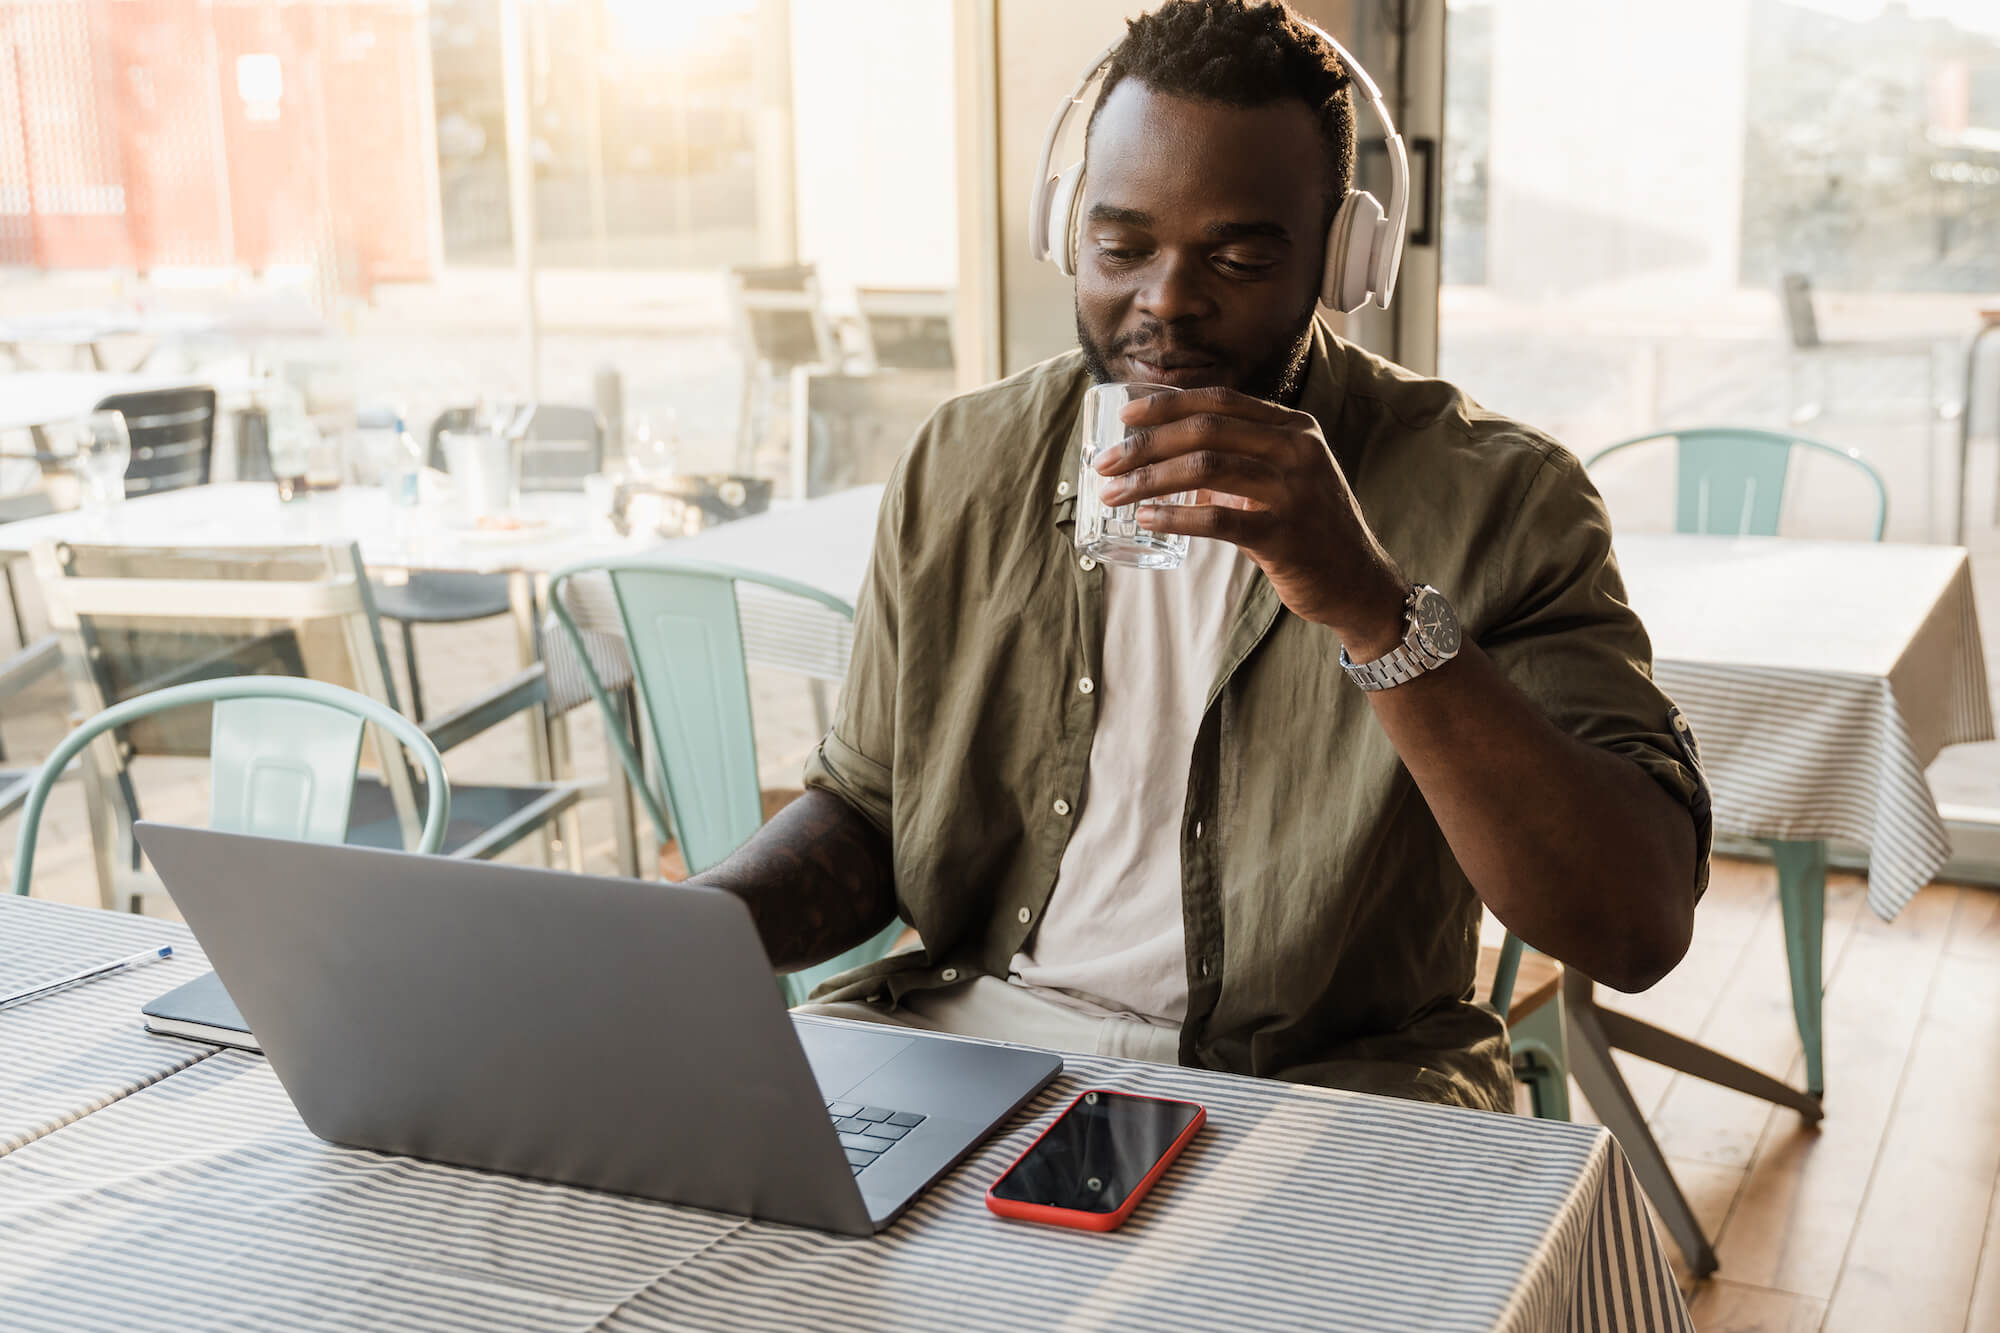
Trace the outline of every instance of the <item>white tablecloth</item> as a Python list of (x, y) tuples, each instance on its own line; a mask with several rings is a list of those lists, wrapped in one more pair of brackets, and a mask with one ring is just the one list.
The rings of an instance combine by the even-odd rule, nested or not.
[(1687, 714), (1700, 745), (1719, 831), (1749, 837), (1803, 841), (1840, 839), (1870, 848), (1868, 904), (1883, 919), (1893, 918), (1950, 857), (1949, 838), (1924, 772), (1943, 745), (1993, 739), (1994, 731), (1968, 561), (1962, 548), (1758, 538), (1632, 536), (1616, 543), (1630, 598), (1653, 639), (1656, 680)]
[[(866, 575), (883, 487), (870, 485), (774, 510), (632, 554), (639, 561), (652, 554), (738, 567), (804, 584), (853, 605)], [(751, 664), (835, 682), (844, 678), (852, 647), (852, 623), (847, 617), (806, 599), (751, 584), (738, 584), (738, 606), (746, 656)], [(565, 603), (580, 628), (605, 637), (591, 641), (595, 650), (622, 651), (623, 627), (607, 579), (584, 575), (566, 585)], [(550, 690), (552, 701), (584, 697), (586, 686), (568, 679), (569, 662), (550, 661)]]
[(204, 386), (205, 380), (184, 375), (166, 375), (138, 372), (48, 371), (22, 371), (0, 375), (0, 430), (37, 428), (80, 418), (93, 410), (99, 402), (114, 395), (158, 389)]
[[(177, 1326), (529, 1329), (881, 1329), (1042, 1328), (1680, 1330), (1692, 1327), (1626, 1161), (1604, 1129), (1420, 1105), (1168, 1066), (1072, 1055), (1064, 1075), (878, 1238), (857, 1239), (332, 1146), (310, 1135), (262, 1058), (221, 1051), (93, 1111), (80, 1099), (69, 1122), (0, 1159), (0, 1319), (10, 1330)], [(999, 1220), (982, 1206), (983, 1189), (1079, 1090), (1095, 1085), (1198, 1100), (1210, 1123), (1126, 1227), (1104, 1237)], [(164, 966), (100, 985), (104, 1010), (82, 1026), (54, 1006), (24, 1005), (4, 1049), (57, 1048), (71, 1035), (78, 1088), (127, 1084), (135, 1075), (105, 1046), (100, 1021), (114, 1010), (136, 1032), (139, 1006), (168, 980)], [(0, 912), (0, 939), (28, 933), (90, 953), (106, 942), (104, 913)]]

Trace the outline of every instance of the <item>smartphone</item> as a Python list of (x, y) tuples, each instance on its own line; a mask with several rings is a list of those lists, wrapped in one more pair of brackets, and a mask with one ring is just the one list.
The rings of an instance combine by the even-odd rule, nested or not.
[(1002, 1217), (1108, 1232), (1123, 1224), (1149, 1189), (1205, 1123), (1205, 1109), (1196, 1103), (1094, 1089), (1083, 1092), (989, 1188), (986, 1198), (989, 1209)]

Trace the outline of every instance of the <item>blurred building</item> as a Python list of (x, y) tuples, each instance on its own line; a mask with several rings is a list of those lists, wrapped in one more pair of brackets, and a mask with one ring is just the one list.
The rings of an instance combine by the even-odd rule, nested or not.
[(238, 268), (261, 272), (297, 265), (352, 292), (382, 281), (425, 277), (436, 267), (435, 174), (428, 56), (420, 0), (322, 0), (309, 4), (254, 0), (0, 0), (0, 264), (50, 268)]

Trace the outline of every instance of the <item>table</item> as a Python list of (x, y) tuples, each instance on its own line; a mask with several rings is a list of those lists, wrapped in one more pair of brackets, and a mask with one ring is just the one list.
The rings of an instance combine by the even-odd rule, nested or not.
[(200, 377), (140, 373), (114, 373), (87, 371), (22, 371), (0, 375), (0, 430), (36, 430), (86, 416), (101, 401), (114, 395), (152, 390), (207, 386)]
[[(102, 344), (115, 336), (146, 336), (154, 339), (216, 337), (260, 338), (325, 336), (330, 326), (307, 306), (267, 303), (224, 310), (185, 312), (107, 308), (64, 311), (0, 321), (0, 351), (21, 363), (20, 344), (64, 345), (84, 351), (95, 370), (107, 369)], [(149, 347), (140, 362), (141, 366), (154, 350)]]
[(174, 946), (174, 957), (0, 1012), (0, 1157), (206, 1057), (218, 1048), (145, 1033), (136, 1016), (139, 1006), (208, 970), (206, 960), (190, 931), (179, 923), (10, 897), (0, 897), (0, 994), (164, 944)]
[(1615, 1048), (1794, 1110), (1811, 1123), (1822, 1118), (1821, 960), (1827, 839), (1838, 838), (1870, 846), (1868, 904), (1883, 919), (1892, 919), (1948, 859), (1949, 839), (1923, 771), (1943, 745), (1993, 738), (1993, 723), (1966, 553), (1961, 548), (1760, 538), (1634, 535), (1615, 544), (1630, 600), (1653, 638), (1655, 678), (1686, 713), (1700, 747), (1718, 832), (1770, 840), (1778, 867), (1794, 1005), (1808, 1077), (1803, 1092), (1670, 1032), (1597, 1005), (1594, 982), (1573, 968), (1564, 975), (1564, 1005), (1571, 1073), (1624, 1150), (1697, 1275), (1714, 1270), (1714, 1253), (1611, 1055)]
[[(1192, 1069), (1073, 1055), (1064, 1074), (879, 1238), (858, 1239), (333, 1146), (309, 1135), (261, 1057), (192, 1045), (193, 1062), (0, 1156), (0, 1293), (9, 1329), (237, 1322), (272, 1328), (335, 1320), (357, 1327), (686, 1329), (1123, 1327), (1684, 1330), (1692, 1327), (1628, 1166), (1604, 1130), (1339, 1093)], [(1102, 1085), (1203, 1101), (1211, 1121), (1127, 1228), (1097, 1237), (999, 1220), (982, 1208), (983, 1189), (1082, 1087)], [(46, 954), (74, 946), (97, 928), (93, 911), (0, 899), (0, 939), (31, 939)], [(71, 1023), (45, 1001), (0, 1015), (0, 1042), (53, 1041)], [(132, 973), (93, 1001), (130, 1019), (166, 977)], [(85, 1032), (73, 1063), (90, 1072), (101, 1042)], [(11, 1104), (13, 1069), (0, 1063), (0, 1106)], [(24, 978), (0, 960), (0, 988)]]
[[(350, 486), (283, 504), (270, 483), (219, 483), (128, 500), (104, 528), (75, 510), (0, 525), (0, 559), (25, 555), (40, 541), (174, 547), (268, 547), (355, 542), (372, 572), (441, 571), (506, 575), (520, 661), (525, 666), (543, 658), (539, 617), (549, 574), (565, 565), (671, 548), (676, 555), (735, 564), (807, 582), (852, 600), (865, 575), (882, 488), (876, 485), (773, 510), (687, 538), (624, 537), (593, 520), (583, 494), (568, 492), (526, 493), (520, 511), (540, 525), (512, 532), (452, 529), (434, 512), (397, 509), (380, 488)], [(852, 628), (844, 618), (792, 597), (746, 588), (742, 598), (743, 634), (752, 662), (829, 681), (845, 676)], [(566, 708), (590, 697), (581, 669), (564, 647), (547, 656), (551, 724), (535, 719), (529, 733), (537, 778), (550, 777), (567, 758)], [(595, 598), (588, 591), (574, 605), (581, 627), (603, 636), (600, 647), (622, 638), (622, 625), (607, 591)], [(626, 873), (638, 873), (629, 817), (618, 817), (619, 864)], [(613, 765), (614, 801), (622, 812), (628, 801), (622, 769)]]
[(1968, 558), (1962, 548), (1876, 543), (1673, 535), (1620, 537), (1616, 549), (1631, 601), (1653, 639), (1656, 680), (1687, 713), (1701, 747), (1719, 832), (1780, 841), (1846, 840), (1870, 847), (1868, 903), (1878, 916), (1891, 920), (1949, 859), (1949, 838), (1923, 772), (1943, 746), (1992, 739), (1994, 732)]

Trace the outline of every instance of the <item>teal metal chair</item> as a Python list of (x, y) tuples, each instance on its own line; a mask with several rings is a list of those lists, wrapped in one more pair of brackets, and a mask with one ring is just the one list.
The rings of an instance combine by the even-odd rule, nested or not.
[(1569, 1121), (1569, 1071), (1559, 972), (1543, 979), (1518, 1013), (1514, 1011), (1515, 990), (1524, 949), (1524, 943), (1510, 931), (1493, 955), (1493, 974), (1486, 1002), (1508, 1025), (1512, 1065), (1516, 1079), (1528, 1087), (1535, 1118)]
[[(763, 819), (752, 712), (737, 600), (738, 584), (758, 585), (814, 603), (851, 620), (854, 611), (846, 602), (807, 585), (746, 569), (659, 557), (586, 563), (559, 570), (551, 579), (549, 600), (584, 669), (605, 721), (612, 748), (662, 840), (677, 839), (689, 872), (698, 873), (728, 856), (759, 828)], [(660, 774), (657, 792), (626, 730), (623, 713), (603, 686), (565, 596), (566, 585), (586, 574), (603, 574), (615, 599)], [(886, 955), (904, 928), (897, 920), (873, 939), (821, 965), (781, 978), (788, 1003), (800, 1003), (821, 980)]]
[[(1880, 474), (1857, 453), (1793, 435), (1727, 426), (1660, 433), (1613, 444), (1587, 460), (1586, 469), (1593, 469), (1608, 456), (1635, 446), (1671, 439), (1677, 442), (1676, 530), (1681, 533), (1776, 537), (1789, 468), (1796, 449), (1837, 458), (1867, 478), (1875, 495), (1872, 540), (1882, 541), (1889, 504)], [(1777, 869), (1793, 1005), (1804, 1054), (1808, 1092), (1823, 1096), (1823, 935), (1827, 844), (1823, 841), (1765, 840)]]
[(108, 733), (135, 720), (177, 707), (213, 703), (210, 827), (290, 840), (338, 843), (346, 838), (364, 724), (374, 724), (416, 755), (426, 778), (426, 810), (415, 850), (428, 855), (440, 851), (449, 824), (450, 794), (440, 752), (419, 726), (375, 699), (324, 682), (276, 676), (244, 676), (200, 681), (159, 690), (105, 709), (76, 727), (44, 761), (27, 794), (13, 873), (13, 893), (26, 896), (30, 889), (41, 814), (52, 789), (72, 760), (93, 742), (111, 743)]
[(1887, 491), (1879, 474), (1857, 451), (1841, 449), (1799, 436), (1743, 427), (1706, 427), (1649, 434), (1615, 443), (1597, 452), (1585, 464), (1592, 471), (1609, 456), (1636, 447), (1668, 441), (1676, 442), (1676, 532), (1689, 534), (1777, 536), (1785, 491), (1795, 450), (1833, 457), (1868, 479), (1875, 498), (1872, 540), (1882, 540), (1888, 509)]

